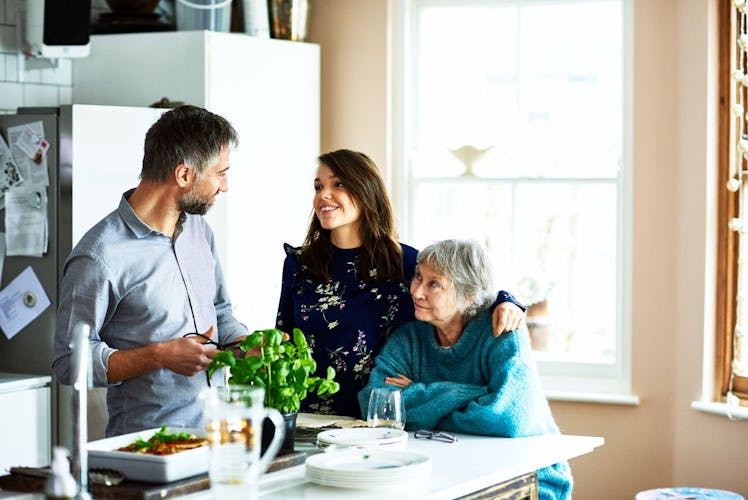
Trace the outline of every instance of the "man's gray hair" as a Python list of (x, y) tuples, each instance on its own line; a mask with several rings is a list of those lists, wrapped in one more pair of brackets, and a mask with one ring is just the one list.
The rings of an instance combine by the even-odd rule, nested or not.
[(471, 320), (490, 307), (495, 298), (491, 270), (482, 247), (475, 240), (464, 240), (450, 239), (436, 242), (428, 246), (418, 253), (417, 262), (430, 266), (437, 273), (445, 276), (453, 282), (457, 305), (467, 322)]
[(233, 126), (224, 118), (199, 107), (188, 105), (183, 105), (166, 112), (150, 127), (145, 138), (144, 153), (140, 178), (145, 181), (161, 183), (172, 177), (177, 166), (183, 163), (192, 168), (198, 181), (202, 174), (216, 162), (223, 147), (234, 148), (238, 145), (238, 135)]

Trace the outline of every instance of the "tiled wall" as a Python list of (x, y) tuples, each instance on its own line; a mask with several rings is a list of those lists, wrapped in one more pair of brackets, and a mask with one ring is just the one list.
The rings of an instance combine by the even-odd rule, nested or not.
[[(72, 59), (59, 59), (57, 68), (35, 69), (19, 69), (18, 45), (16, 31), (16, 13), (25, 10), (26, 0), (0, 0), (0, 114), (14, 113), (19, 106), (55, 106), (63, 104), (71, 104), (72, 88)], [(109, 10), (104, 0), (92, 0), (92, 17), (97, 16), (100, 12)]]

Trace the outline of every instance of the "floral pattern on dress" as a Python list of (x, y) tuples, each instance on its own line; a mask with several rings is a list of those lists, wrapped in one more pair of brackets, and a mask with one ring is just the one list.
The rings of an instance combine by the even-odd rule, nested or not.
[[(305, 333), (317, 363), (316, 374), (324, 374), (328, 366), (336, 370), (336, 379), (341, 385), (341, 391), (325, 399), (311, 395), (302, 403), (302, 410), (360, 417), (357, 395), (367, 381), (377, 353), (392, 326), (414, 318), (407, 282), (382, 282), (372, 284), (360, 279), (357, 270), (359, 249), (334, 249), (329, 269), (330, 279), (324, 280), (315, 279), (298, 264), (298, 249), (286, 247), (287, 257), (285, 263), (281, 298), (276, 325), (287, 330), (298, 327)], [(414, 270), (416, 250), (403, 245), (406, 267)], [(369, 276), (379, 275), (375, 268)], [(407, 281), (412, 277), (406, 274)]]
[[(319, 311), (323, 320), (327, 325), (327, 329), (332, 329), (338, 326), (339, 322), (336, 320), (328, 320), (326, 313), (335, 309), (340, 310), (345, 309), (344, 288), (339, 282), (328, 281), (315, 287), (314, 293), (318, 298), (316, 303), (312, 304), (302, 304), (299, 311), (303, 320), (308, 320), (310, 314), (314, 311)], [(308, 284), (312, 284), (311, 280), (307, 280)]]

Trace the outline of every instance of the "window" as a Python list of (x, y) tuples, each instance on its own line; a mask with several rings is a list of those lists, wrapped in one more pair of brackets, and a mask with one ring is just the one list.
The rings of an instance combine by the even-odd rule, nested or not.
[(717, 359), (717, 385), (715, 392), (718, 399), (725, 401), (730, 394), (744, 401), (748, 400), (748, 347), (744, 334), (748, 327), (748, 215), (748, 191), (746, 175), (748, 148), (748, 131), (745, 118), (748, 107), (748, 55), (748, 29), (746, 15), (748, 8), (744, 1), (721, 2), (719, 15), (720, 57), (719, 179), (718, 264), (717, 329), (716, 349)]
[(479, 240), (491, 257), (497, 286), (511, 291), (529, 307), (527, 321), (546, 390), (627, 393), (630, 389), (628, 315), (629, 252), (628, 248), (629, 200), (627, 171), (624, 36), (626, 0), (524, 0), (520, 1), (410, 0), (399, 13), (403, 48), (394, 88), (395, 109), (402, 111), (395, 119), (396, 152), (395, 196), (404, 240), (420, 248), (437, 239), (457, 237)]

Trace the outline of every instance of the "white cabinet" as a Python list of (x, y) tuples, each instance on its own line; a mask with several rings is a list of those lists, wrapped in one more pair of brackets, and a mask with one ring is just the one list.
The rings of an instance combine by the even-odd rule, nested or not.
[[(282, 244), (286, 241), (298, 246), (303, 240), (311, 211), (312, 187), (320, 141), (320, 95), (319, 46), (306, 43), (256, 38), (241, 34), (199, 31), (92, 36), (91, 56), (75, 61), (73, 69), (73, 98), (75, 103), (147, 106), (164, 97), (204, 107), (229, 119), (240, 134), (239, 148), (232, 155), (228, 194), (221, 196), (207, 217), (216, 234), (222, 263), (237, 316), (251, 329), (273, 327), (275, 319), (284, 255)], [(108, 133), (106, 124), (102, 124), (101, 134)], [(106, 159), (102, 159), (102, 168), (106, 168)], [(139, 163), (132, 168), (140, 171)]]
[(0, 455), (0, 475), (14, 466), (26, 466), (37, 467), (49, 465), (51, 448), (51, 413), (50, 390), (51, 376), (41, 376), (0, 373), (0, 413), (0, 442), (2, 443)]

